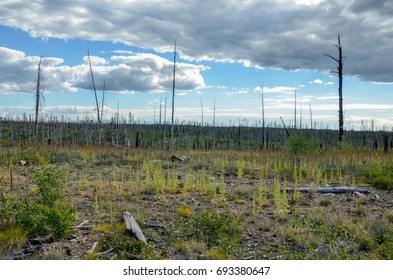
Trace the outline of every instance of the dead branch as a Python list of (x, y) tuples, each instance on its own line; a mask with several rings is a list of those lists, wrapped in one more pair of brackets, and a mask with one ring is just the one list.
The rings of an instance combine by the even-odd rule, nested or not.
[(135, 236), (138, 239), (147, 244), (147, 242), (144, 236), (142, 231), (139, 226), (132, 214), (126, 211), (123, 215), (125, 221), (126, 227), (127, 230), (132, 232)]
[[(321, 193), (325, 193), (323, 194), (330, 193), (363, 193), (367, 194), (371, 193), (371, 191), (367, 189), (362, 188), (350, 187), (344, 186), (340, 186), (342, 187), (321, 188), (317, 188), (316, 191), (316, 192)], [(307, 193), (313, 190), (310, 188), (298, 188), (297, 191), (303, 193)], [(286, 191), (288, 192), (292, 192), (296, 189), (290, 188), (286, 188)]]

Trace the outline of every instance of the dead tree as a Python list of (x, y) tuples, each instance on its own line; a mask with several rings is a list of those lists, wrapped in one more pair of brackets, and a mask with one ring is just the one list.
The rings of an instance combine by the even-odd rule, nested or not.
[(102, 124), (103, 116), (104, 109), (105, 97), (105, 81), (104, 79), (103, 86), (102, 96), (101, 111), (101, 115), (100, 120)]
[(284, 121), (283, 120), (281, 116), (280, 117), (281, 121), (283, 125), (287, 136), (290, 137), (290, 135), (289, 131), (286, 126)]
[(100, 117), (100, 112), (98, 100), (97, 95), (95, 83), (93, 72), (92, 68), (91, 63), (89, 52), (89, 49), (88, 52), (88, 60), (90, 72), (92, 81), (92, 85), (95, 97), (96, 104), (97, 116), (97, 121), (99, 125), (101, 124)]
[(261, 141), (261, 148), (264, 149), (265, 149), (265, 118), (264, 101), (264, 88), (262, 84), (261, 93), (261, 104), (262, 122), (262, 129), (261, 134), (262, 132)]
[(204, 123), (204, 109), (203, 105), (202, 98), (200, 98), (201, 110), (201, 127), (203, 127)]
[(344, 131), (343, 126), (344, 128), (343, 107), (342, 84), (343, 84), (343, 64), (342, 49), (340, 41), (340, 35), (338, 35), (338, 45), (334, 45), (337, 47), (339, 53), (339, 57), (338, 59), (330, 55), (326, 54), (324, 54), (324, 55), (329, 57), (338, 63), (337, 71), (332, 71), (332, 73), (337, 73), (339, 78), (339, 86), (338, 90), (339, 94), (339, 139), (340, 143), (343, 139)]
[(174, 52), (173, 67), (173, 75), (172, 94), (172, 107), (171, 126), (171, 145), (173, 149), (174, 141), (174, 106), (175, 92), (176, 68), (176, 41), (178, 40), (175, 40)]
[(294, 97), (294, 128), (296, 131), (297, 127), (297, 110), (296, 112), (297, 108), (297, 90), (295, 90)]
[(309, 105), (310, 117), (310, 129), (312, 130), (313, 129), (313, 125), (312, 110), (311, 104), (309, 101)]
[(41, 65), (42, 61), (42, 57), (41, 55), (38, 66), (38, 71), (36, 89), (36, 93), (35, 112), (35, 116), (34, 135), (34, 143), (37, 144), (38, 140), (38, 136), (39, 116), (39, 112), (41, 104), (41, 97), (43, 90), (43, 82), (42, 67)]

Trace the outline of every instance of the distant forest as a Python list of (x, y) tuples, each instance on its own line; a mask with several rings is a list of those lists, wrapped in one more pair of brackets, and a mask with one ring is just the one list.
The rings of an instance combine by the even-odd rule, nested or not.
[[(320, 149), (326, 149), (338, 145), (338, 131), (327, 129), (296, 129), (275, 125), (263, 129), (259, 126), (244, 125), (226, 125), (214, 126), (197, 123), (179, 123), (174, 125), (173, 141), (171, 138), (171, 124), (151, 124), (115, 119), (110, 122), (97, 123), (92, 121), (66, 122), (52, 117), (47, 119), (41, 118), (39, 125), (37, 139), (34, 138), (35, 126), (34, 121), (26, 119), (18, 119), (4, 118), (0, 119), (0, 144), (5, 145), (12, 145), (29, 146), (35, 143), (39, 144), (63, 146), (70, 145), (85, 145), (116, 146), (131, 149), (145, 148), (168, 149), (172, 147), (176, 149), (236, 149), (240, 150), (255, 149), (279, 149), (284, 148), (289, 135), (301, 135), (318, 143)], [(352, 131), (345, 131), (344, 138), (344, 144), (351, 148), (381, 149), (387, 151), (393, 148), (393, 132), (379, 131)]]

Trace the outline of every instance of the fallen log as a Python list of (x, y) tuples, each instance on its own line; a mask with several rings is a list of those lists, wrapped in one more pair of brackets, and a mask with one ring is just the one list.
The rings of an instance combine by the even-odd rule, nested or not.
[[(319, 188), (318, 189), (317, 187), (316, 192), (321, 193), (362, 193), (368, 194), (372, 192), (371, 191), (367, 189), (362, 188), (350, 187), (345, 186), (341, 186), (341, 187)], [(298, 188), (297, 191), (303, 193), (307, 193), (313, 190), (309, 188)], [(292, 192), (295, 190), (292, 188), (287, 188), (286, 191), (288, 192)]]
[(125, 219), (126, 228), (127, 230), (132, 232), (135, 236), (138, 239), (147, 244), (147, 242), (138, 224), (132, 214), (126, 211), (126, 212), (123, 213), (124, 221)]
[(170, 157), (171, 162), (185, 162), (190, 160), (190, 157), (186, 156), (180, 156), (172, 155), (171, 159)]

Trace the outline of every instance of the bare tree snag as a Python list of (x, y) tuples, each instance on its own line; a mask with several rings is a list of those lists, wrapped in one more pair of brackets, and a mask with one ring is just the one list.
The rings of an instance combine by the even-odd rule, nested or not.
[(38, 140), (38, 135), (39, 117), (39, 111), (41, 102), (40, 98), (42, 93), (43, 88), (42, 79), (42, 69), (41, 65), (42, 61), (42, 56), (41, 56), (39, 61), (38, 68), (38, 72), (36, 88), (36, 95), (35, 112), (35, 116), (34, 135), (34, 143), (37, 144)]
[(173, 149), (174, 141), (174, 108), (175, 90), (176, 71), (176, 50), (177, 38), (175, 41), (174, 50), (173, 69), (173, 75), (172, 94), (172, 107), (171, 126), (171, 145)]
[(261, 148), (264, 149), (265, 149), (265, 117), (264, 100), (264, 87), (262, 84), (261, 93), (261, 102), (262, 124), (262, 129), (261, 134), (262, 132), (261, 141)]
[(204, 110), (203, 105), (202, 98), (200, 98), (201, 110), (201, 127), (203, 127), (204, 121), (204, 117), (203, 119), (204, 115)]
[(97, 95), (95, 83), (93, 72), (92, 68), (91, 63), (89, 52), (89, 49), (88, 52), (88, 60), (89, 66), (92, 82), (93, 89), (95, 97), (96, 104), (97, 116), (97, 121), (99, 125), (101, 124), (100, 117), (100, 113), (98, 100)]
[(101, 111), (101, 115), (100, 120), (102, 124), (103, 116), (104, 109), (105, 97), (105, 89), (106, 83), (105, 85), (105, 81), (104, 79), (103, 86), (102, 96)]
[(286, 134), (289, 138), (290, 134), (286, 126), (284, 121), (283, 120), (281, 116), (280, 117), (280, 118), (284, 127), (284, 128), (286, 132)]
[(295, 90), (294, 103), (294, 128), (296, 131), (297, 127), (297, 110), (296, 112), (297, 108), (297, 90)]
[(333, 73), (337, 73), (339, 77), (339, 86), (338, 90), (339, 94), (339, 141), (342, 142), (344, 133), (343, 126), (344, 128), (343, 107), (342, 84), (343, 84), (343, 64), (342, 49), (340, 41), (340, 35), (338, 35), (338, 45), (335, 45), (337, 48), (339, 52), (339, 57), (338, 59), (330, 55), (326, 54), (324, 54), (324, 55), (329, 57), (338, 63), (337, 71), (332, 71)]
[(138, 224), (132, 214), (126, 211), (126, 212), (123, 213), (124, 221), (125, 219), (126, 228), (127, 230), (132, 232), (135, 236), (138, 239), (146, 244), (147, 244), (147, 242)]

